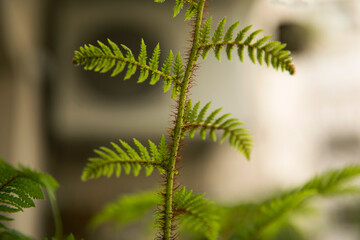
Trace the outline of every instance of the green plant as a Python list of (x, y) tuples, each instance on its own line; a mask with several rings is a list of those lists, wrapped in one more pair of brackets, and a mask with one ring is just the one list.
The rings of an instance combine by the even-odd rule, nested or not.
[[(35, 207), (35, 203), (34, 200), (39, 199), (46, 199), (42, 190), (45, 190), (50, 201), (54, 217), (55, 227), (55, 237), (51, 238), (54, 240), (58, 240), (62, 239), (62, 225), (57, 206), (55, 192), (59, 186), (55, 179), (45, 173), (32, 170), (22, 166), (16, 168), (7, 163), (0, 157), (0, 240), (30, 240), (33, 239), (13, 229), (8, 228), (5, 223), (14, 220), (8, 216), (10, 214), (22, 212), (27, 208)], [(73, 235), (69, 235), (65, 240), (74, 240)]]
[[(233, 207), (224, 207), (213, 203), (205, 199), (202, 194), (195, 194), (190, 190), (177, 186), (174, 180), (179, 173), (177, 163), (180, 158), (179, 149), (182, 140), (187, 136), (193, 138), (197, 130), (202, 140), (208, 135), (213, 141), (217, 141), (217, 132), (222, 132), (220, 143), (227, 139), (232, 146), (250, 160), (252, 141), (247, 129), (242, 128), (243, 123), (227, 114), (220, 115), (221, 107), (207, 115), (210, 103), (202, 107), (199, 101), (194, 105), (188, 97), (196, 69), (196, 64), (200, 58), (206, 59), (209, 51), (214, 51), (215, 57), (220, 60), (222, 50), (225, 50), (227, 58), (231, 61), (233, 49), (237, 49), (237, 54), (242, 62), (245, 51), (253, 63), (265, 64), (277, 70), (287, 71), (291, 76), (296, 72), (290, 52), (284, 49), (286, 45), (277, 41), (268, 41), (270, 36), (258, 37), (262, 30), (250, 31), (251, 26), (244, 27), (235, 36), (234, 31), (240, 22), (234, 22), (225, 32), (226, 18), (225, 16), (212, 31), (212, 17), (204, 18), (205, 0), (175, 0), (174, 17), (187, 5), (185, 20), (194, 21), (191, 41), (185, 63), (180, 53), (175, 54), (171, 51), (159, 69), (160, 48), (158, 43), (148, 61), (146, 42), (141, 39), (139, 56), (135, 57), (130, 49), (124, 45), (119, 46), (110, 40), (105, 44), (99, 41), (99, 47), (89, 44), (83, 46), (76, 52), (72, 62), (77, 65), (83, 65), (85, 69), (103, 73), (110, 72), (113, 77), (126, 70), (124, 80), (130, 79), (138, 70), (140, 74), (137, 82), (141, 83), (149, 79), (150, 86), (163, 79), (163, 91), (167, 92), (172, 88), (172, 97), (176, 105), (175, 119), (169, 135), (169, 144), (163, 135), (158, 144), (148, 141), (148, 148), (134, 138), (134, 148), (122, 140), (118, 143), (111, 143), (112, 147), (102, 147), (95, 151), (97, 157), (90, 158), (81, 178), (85, 180), (97, 178), (101, 176), (120, 176), (123, 170), (126, 174), (132, 173), (137, 177), (142, 167), (149, 176), (155, 167), (164, 177), (162, 189), (157, 192), (143, 193), (139, 195), (124, 197), (106, 207), (92, 222), (93, 226), (114, 218), (120, 225), (138, 218), (151, 208), (157, 206), (156, 214), (157, 238), (167, 240), (177, 238), (178, 234), (175, 230), (178, 224), (209, 239), (257, 239), (271, 225), (284, 219), (288, 212), (298, 208), (304, 201), (312, 196), (339, 192), (344, 193), (343, 182), (360, 174), (359, 166), (353, 166), (330, 172), (315, 178), (301, 187), (258, 204), (243, 204)], [(164, 0), (155, 0), (155, 2), (164, 2)]]

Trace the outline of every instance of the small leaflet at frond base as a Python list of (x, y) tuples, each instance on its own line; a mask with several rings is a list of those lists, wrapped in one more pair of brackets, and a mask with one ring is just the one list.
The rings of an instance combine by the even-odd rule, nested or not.
[(215, 117), (221, 112), (221, 107), (213, 111), (205, 118), (206, 113), (210, 106), (210, 102), (208, 103), (198, 112), (200, 108), (200, 102), (197, 102), (192, 109), (190, 103), (184, 115), (184, 132), (188, 133), (189, 137), (192, 138), (195, 136), (195, 133), (198, 129), (200, 134), (201, 139), (206, 140), (206, 132), (209, 132), (209, 137), (214, 141), (218, 140), (217, 139), (214, 131), (224, 131), (220, 141), (221, 142), (228, 138), (230, 145), (236, 149), (241, 153), (249, 160), (252, 146), (252, 142), (251, 138), (246, 129), (238, 127), (243, 124), (243, 123), (234, 118), (228, 118), (231, 114), (225, 114), (218, 118)]

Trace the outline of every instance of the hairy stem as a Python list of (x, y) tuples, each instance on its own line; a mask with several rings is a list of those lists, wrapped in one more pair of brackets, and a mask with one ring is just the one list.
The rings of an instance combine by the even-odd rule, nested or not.
[(174, 129), (173, 144), (172, 146), (169, 164), (167, 169), (166, 184), (165, 202), (164, 231), (164, 240), (171, 240), (171, 229), (173, 213), (172, 207), (174, 178), (175, 173), (176, 161), (177, 157), (183, 128), (184, 124), (183, 120), (186, 101), (187, 90), (189, 82), (194, 65), (196, 61), (199, 45), (200, 29), (202, 21), (204, 4), (205, 4), (205, 0), (200, 0), (197, 7), (196, 20), (195, 27), (190, 55), (186, 68), (184, 78), (181, 84), (181, 90), (180, 95), (178, 101), (178, 107), (177, 111), (176, 124)]

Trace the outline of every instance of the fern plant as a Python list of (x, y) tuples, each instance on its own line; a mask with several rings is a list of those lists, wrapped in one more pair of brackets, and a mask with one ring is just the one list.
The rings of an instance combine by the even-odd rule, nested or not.
[[(176, 0), (173, 12), (174, 18), (186, 7), (185, 19), (193, 22), (192, 36), (185, 59), (180, 53), (175, 54), (171, 50), (163, 63), (159, 62), (161, 52), (159, 43), (152, 51), (151, 57), (147, 55), (147, 46), (143, 39), (139, 39), (140, 51), (139, 56), (134, 56), (131, 49), (122, 44), (118, 45), (110, 40), (106, 43), (98, 41), (98, 47), (87, 43), (74, 53), (73, 64), (83, 66), (85, 70), (109, 74), (114, 77), (125, 70), (124, 81), (132, 78), (136, 72), (140, 72), (137, 83), (147, 82), (151, 85), (163, 81), (163, 92), (171, 91), (171, 97), (176, 105), (174, 122), (167, 141), (163, 135), (157, 144), (149, 140), (147, 147), (135, 139), (133, 146), (121, 140), (117, 143), (111, 143), (111, 147), (101, 147), (95, 151), (97, 156), (90, 159), (83, 172), (82, 178), (84, 181), (102, 176), (109, 177), (113, 176), (120, 177), (121, 173), (138, 175), (143, 167), (147, 176), (157, 168), (164, 180), (160, 190), (122, 198), (108, 206), (94, 218), (91, 225), (95, 226), (112, 219), (121, 225), (133, 220), (144, 214), (149, 209), (155, 207), (156, 239), (170, 240), (178, 238), (177, 226), (180, 225), (209, 239), (256, 239), (266, 227), (297, 207), (306, 199), (314, 195), (322, 195), (335, 189), (346, 177), (359, 175), (359, 167), (350, 167), (313, 180), (300, 188), (259, 204), (244, 204), (230, 208), (217, 205), (204, 198), (202, 194), (196, 194), (184, 187), (178, 186), (174, 180), (180, 174), (177, 169), (177, 163), (180, 158), (179, 147), (185, 137), (193, 138), (198, 130), (200, 138), (205, 140), (208, 135), (215, 142), (219, 137), (221, 142), (228, 140), (230, 145), (244, 155), (246, 159), (250, 159), (252, 146), (251, 137), (243, 123), (227, 114), (220, 114), (221, 108), (208, 112), (210, 102), (201, 107), (200, 101), (193, 105), (189, 95), (191, 82), (195, 80), (196, 63), (202, 59), (206, 59), (210, 51), (214, 52), (215, 57), (220, 60), (222, 52), (225, 52), (227, 59), (231, 60), (235, 49), (240, 60), (244, 62), (245, 54), (254, 64), (265, 65), (274, 69), (287, 72), (291, 75), (295, 74), (295, 67), (289, 51), (285, 50), (286, 44), (270, 40), (270, 36), (260, 36), (262, 30), (251, 30), (252, 26), (245, 26), (236, 31), (239, 21), (226, 28), (226, 16), (216, 26), (212, 26), (212, 17), (205, 17), (204, 10), (207, 0)], [(166, 0), (155, 0), (155, 2), (162, 3)]]

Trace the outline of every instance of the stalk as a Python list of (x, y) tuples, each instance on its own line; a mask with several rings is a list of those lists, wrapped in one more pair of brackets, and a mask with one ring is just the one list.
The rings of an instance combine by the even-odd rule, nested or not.
[(180, 95), (178, 101), (178, 106), (175, 129), (174, 130), (174, 135), (170, 158), (167, 170), (166, 183), (165, 203), (164, 230), (164, 240), (170, 240), (171, 236), (171, 230), (173, 211), (172, 213), (173, 188), (174, 182), (175, 168), (183, 126), (184, 126), (183, 119), (186, 101), (186, 94), (192, 70), (197, 58), (197, 53), (199, 46), (199, 39), (205, 1), (206, 0), (200, 0), (197, 7), (195, 28), (193, 38), (191, 50), (189, 59), (186, 68), (184, 78), (181, 85)]

